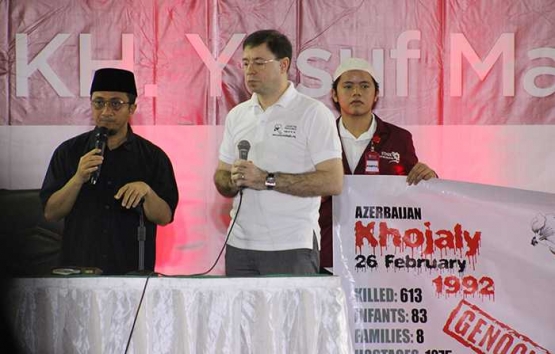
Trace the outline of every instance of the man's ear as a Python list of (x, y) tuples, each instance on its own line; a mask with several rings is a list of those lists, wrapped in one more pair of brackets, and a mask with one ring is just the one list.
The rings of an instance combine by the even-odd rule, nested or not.
[(285, 73), (287, 73), (290, 66), (290, 62), (289, 58), (285, 57), (280, 60), (280, 70)]
[(332, 98), (335, 103), (338, 103), (338, 99), (336, 90), (334, 89), (332, 89)]
[(378, 102), (379, 98), (379, 91), (376, 91), (376, 94), (373, 101), (372, 106), (372, 110), (374, 110)]

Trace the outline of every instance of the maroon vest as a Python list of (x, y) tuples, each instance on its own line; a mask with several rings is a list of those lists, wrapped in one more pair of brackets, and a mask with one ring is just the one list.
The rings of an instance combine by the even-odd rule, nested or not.
[[(418, 161), (415, 151), (411, 133), (406, 130), (392, 124), (383, 121), (378, 116), (374, 115), (377, 124), (376, 131), (373, 138), (375, 151), (379, 153), (379, 175), (407, 175)], [(324, 197), (321, 204), (319, 222), (321, 230), (321, 240), (320, 267), (333, 267), (333, 262), (332, 197)], [(347, 175), (364, 175), (366, 167), (365, 154), (371, 150), (371, 143), (369, 143), (361, 157), (353, 174), (350, 168), (344, 152), (342, 156), (344, 172)], [(338, 130), (339, 132), (339, 119), (337, 119)]]

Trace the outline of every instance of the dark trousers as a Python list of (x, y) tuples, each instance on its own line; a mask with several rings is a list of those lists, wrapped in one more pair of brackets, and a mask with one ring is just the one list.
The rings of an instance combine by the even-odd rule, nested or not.
[(319, 251), (316, 236), (313, 235), (313, 249), (296, 249), (280, 251), (266, 251), (246, 250), (227, 245), (225, 258), (226, 272), (226, 276), (251, 276), (276, 274), (299, 275), (319, 274)]

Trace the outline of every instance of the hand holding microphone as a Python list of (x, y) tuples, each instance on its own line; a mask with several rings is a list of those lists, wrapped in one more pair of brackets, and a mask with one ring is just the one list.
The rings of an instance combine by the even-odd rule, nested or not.
[(237, 146), (239, 154), (239, 159), (232, 165), (231, 172), (231, 181), (241, 190), (248, 187), (249, 188), (257, 190), (262, 190), (266, 189), (265, 182), (266, 177), (269, 173), (259, 168), (251, 161), (247, 161), (249, 151), (251, 146), (249, 142), (245, 140), (241, 140)]
[[(95, 133), (95, 147), (81, 157), (74, 177), (79, 181), (79, 184), (83, 184), (87, 182), (91, 182), (94, 176), (95, 184), (100, 173), (99, 171), (99, 167), (103, 162), (103, 156), (106, 145), (108, 129), (104, 128), (96, 128)], [(104, 136), (106, 136), (106, 140), (104, 140)]]
[(237, 146), (239, 154), (239, 160), (235, 162), (232, 166), (231, 173), (231, 179), (234, 184), (241, 189), (243, 189), (247, 186), (244, 185), (245, 181), (245, 174), (247, 166), (246, 163), (247, 163), (248, 155), (250, 148), (250, 143), (246, 140), (241, 140)]
[[(105, 127), (98, 127), (95, 136), (95, 149), (99, 149), (101, 151), (96, 154), (103, 157), (108, 137), (108, 129)], [(93, 186), (96, 184), (99, 178), (101, 169), (101, 164), (97, 164), (97, 169), (91, 173), (90, 182)]]

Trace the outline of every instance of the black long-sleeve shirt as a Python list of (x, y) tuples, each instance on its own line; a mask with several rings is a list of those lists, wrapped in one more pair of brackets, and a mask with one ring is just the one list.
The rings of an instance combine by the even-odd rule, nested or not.
[[(64, 231), (62, 243), (62, 261), (64, 266), (78, 266), (97, 267), (103, 270), (104, 274), (123, 274), (138, 269), (138, 245), (137, 232), (139, 224), (139, 210), (121, 208), (121, 200), (117, 200), (113, 197), (121, 187), (130, 182), (141, 181), (149, 185), (169, 206), (172, 212), (172, 220), (178, 201), (178, 191), (172, 164), (165, 152), (149, 141), (133, 133), (129, 125), (127, 140), (115, 150), (106, 149), (98, 183), (94, 185), (87, 182), (82, 187), (71, 211), (64, 219)], [(50, 162), (40, 193), (41, 200), (44, 208), (51, 195), (63, 187), (77, 171), (80, 157), (94, 148), (94, 130), (64, 141), (55, 151)], [(146, 235), (144, 264), (146, 270), (154, 270), (155, 260), (156, 225), (145, 218)]]

